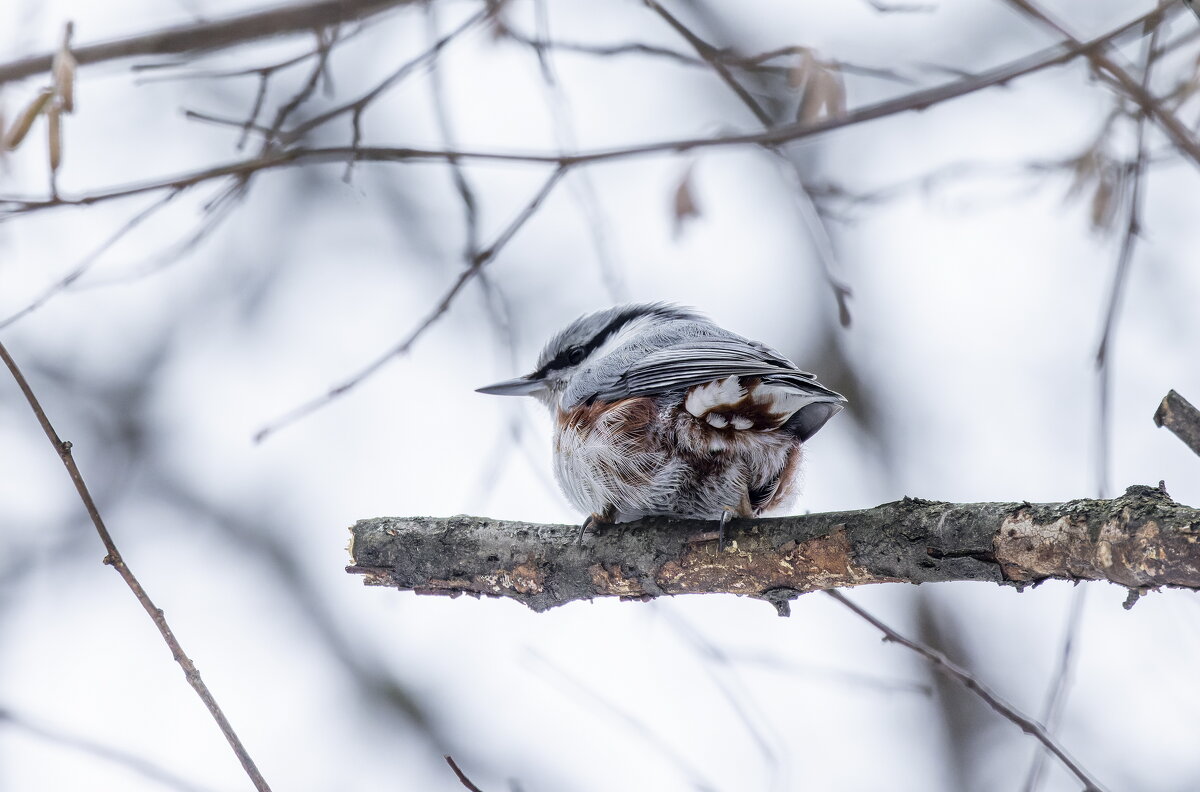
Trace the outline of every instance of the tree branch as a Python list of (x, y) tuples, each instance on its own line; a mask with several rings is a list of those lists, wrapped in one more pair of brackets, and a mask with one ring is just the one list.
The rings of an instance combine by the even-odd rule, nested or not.
[[(104, 42), (72, 48), (72, 54), (80, 66), (139, 56), (190, 53), (226, 48), (277, 36), (310, 32), (314, 29), (364, 18), (399, 5), (406, 4), (412, 0), (318, 0), (306, 3), (282, 5), (207, 22), (194, 22)], [(0, 64), (0, 84), (25, 78), (50, 71), (54, 54), (48, 53)]]
[(608, 528), (576, 545), (576, 526), (530, 524), (464, 516), (445, 518), (378, 518), (359, 521), (352, 529), (350, 572), (364, 575), (366, 584), (451, 596), (465, 594), (510, 597), (539, 612), (572, 601), (610, 595), (637, 600), (686, 593), (735, 593), (769, 601), (786, 616), (788, 601), (805, 592), (883, 582), (983, 581), (1021, 586), (1048, 579), (1105, 580), (1130, 588), (1132, 594), (1162, 586), (1200, 589), (1200, 509), (1177, 504), (1162, 489), (1136, 485), (1114, 500), (1080, 500), (1056, 504), (1004, 503), (954, 504), (908, 498), (866, 510), (731, 522), (726, 532), (731, 538), (725, 551), (718, 554), (715, 522), (660, 517)]
[(28, 382), (4, 345), (0, 342), (0, 360), (8, 369), (28, 402), (44, 432), (62, 461), (107, 553), (102, 561), (116, 570), (154, 623), (189, 683), (206, 707), (234, 752), (257, 792), (270, 792), (270, 788), (206, 684), (194, 663), (184, 651), (168, 622), (162, 609), (157, 607), (125, 561), (112, 538), (86, 485), (72, 454), (72, 444), (61, 439), (55, 430)]
[[(1154, 120), (1179, 151), (1200, 167), (1200, 142), (1180, 119), (1162, 105), (1141, 82), (1131, 75), (1106, 54), (1108, 43), (1089, 49), (1085, 54), (1101, 74), (1111, 76), (1111, 83), (1141, 108), (1143, 112)], [(1008, 3), (1066, 38), (1069, 43), (1076, 46), (1083, 43), (1052, 18), (1031, 0), (1008, 0)], [(1167, 19), (1164, 15), (1170, 7), (1179, 5), (1172, 3), (1161, 3), (1146, 21), (1146, 27), (1161, 25)]]
[(0, 220), (25, 213), (69, 205), (88, 205), (158, 190), (185, 189), (226, 176), (244, 176), (266, 170), (304, 164), (360, 162), (404, 162), (418, 160), (469, 160), (556, 165), (565, 168), (647, 155), (680, 153), (713, 147), (751, 145), (770, 146), (781, 145), (905, 112), (919, 111), (968, 94), (1010, 82), (1086, 54), (1141, 28), (1149, 19), (1167, 18), (1180, 7), (1176, 3), (1158, 7), (1088, 42), (1064, 42), (984, 72), (852, 110), (842, 116), (815, 121), (784, 124), (759, 132), (642, 143), (627, 146), (566, 154), (529, 153), (494, 151), (443, 151), (406, 147), (361, 147), (357, 145), (325, 148), (292, 149), (167, 177), (107, 188), (72, 199), (56, 197), (37, 199), (0, 195)]
[(1177, 392), (1171, 389), (1162, 401), (1154, 416), (1155, 424), (1160, 427), (1166, 427), (1188, 446), (1194, 452), (1200, 456), (1200, 411)]

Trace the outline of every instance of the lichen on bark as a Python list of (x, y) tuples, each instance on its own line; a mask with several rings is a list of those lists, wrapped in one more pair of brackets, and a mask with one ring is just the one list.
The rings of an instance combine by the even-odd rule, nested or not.
[(1137, 486), (1113, 500), (1082, 500), (1053, 504), (1007, 503), (956, 504), (909, 498), (863, 510), (731, 522), (725, 551), (718, 551), (713, 522), (656, 517), (604, 529), (577, 543), (577, 526), (532, 524), (466, 516), (368, 519), (353, 525), (349, 572), (364, 575), (365, 583), (430, 594), (508, 597), (539, 611), (569, 602), (607, 596), (642, 600), (661, 596), (700, 593), (729, 593), (764, 599), (786, 613), (786, 601), (808, 591), (883, 582), (979, 581), (1022, 586), (1048, 579), (1105, 580), (1139, 592), (1164, 586), (1200, 589), (1200, 511), (1174, 502), (1161, 488)]

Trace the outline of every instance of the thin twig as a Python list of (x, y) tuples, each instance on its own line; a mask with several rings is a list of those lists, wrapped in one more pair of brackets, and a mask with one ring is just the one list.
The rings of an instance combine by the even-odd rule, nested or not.
[[(511, 28), (505, 28), (502, 33), (505, 37), (543, 52), (556, 51), (598, 57), (634, 55), (660, 58), (686, 66), (710, 68), (709, 62), (701, 58), (670, 48), (635, 41), (615, 44), (594, 44), (557, 40), (541, 36), (534, 38)], [(790, 45), (754, 55), (743, 55), (727, 50), (719, 50), (715, 56), (728, 65), (751, 71), (783, 76), (787, 74), (790, 67), (767, 65), (768, 61), (805, 52), (806, 47)], [(914, 80), (891, 70), (841, 61), (837, 61), (837, 67), (846, 73), (910, 85), (915, 84)], [(834, 62), (817, 60), (817, 64), (827, 68)]]
[[(837, 274), (838, 265), (831, 235), (806, 184), (801, 165), (777, 146), (765, 145), (766, 149), (786, 164), (786, 176), (793, 180), (793, 190), (798, 199), (798, 209), (807, 228), (827, 282), (835, 298), (840, 324), (844, 327), (849, 327), (851, 320), (849, 301), (853, 291)], [(768, 132), (775, 128), (774, 120), (732, 73), (719, 56), (720, 50), (706, 42), (654, 0), (646, 0), (646, 4), (653, 10), (690, 44), (701, 58), (709, 65), (752, 113)]]
[[(1080, 631), (1087, 586), (1076, 586), (1072, 593), (1072, 599), (1066, 622), (1057, 670), (1048, 691), (1042, 714), (1042, 721), (1048, 730), (1054, 729), (1064, 706), (1073, 668), (1074, 648)], [(1046, 752), (1039, 750), (1034, 755), (1022, 792), (1035, 792), (1039, 787), (1045, 763)]]
[[(614, 235), (610, 232), (600, 199), (590, 175), (585, 171), (579, 171), (567, 180), (570, 192), (590, 234), (601, 279), (611, 300), (618, 303), (628, 299), (628, 288), (611, 253), (610, 244)], [(550, 27), (547, 0), (534, 0), (534, 10), (536, 37), (526, 40), (537, 57), (548, 107), (553, 121), (555, 140), (560, 150), (577, 147), (577, 138), (571, 112), (570, 101), (559, 80), (551, 49), (543, 44), (550, 39)]]
[(279, 137), (283, 145), (289, 145), (299, 140), (310, 131), (346, 114), (359, 114), (378, 97), (420, 68), (435, 60), (446, 46), (487, 19), (489, 12), (487, 7), (471, 16), (436, 42), (424, 52), (404, 63), (370, 90), (358, 98), (340, 105), (311, 118), (282, 133)]
[(123, 767), (153, 782), (185, 792), (203, 792), (202, 788), (158, 765), (136, 754), (46, 726), (15, 713), (7, 708), (0, 707), (0, 725), (7, 725), (20, 730), (39, 739), (104, 760)]
[(263, 142), (264, 151), (274, 144), (287, 120), (310, 99), (323, 78), (327, 78), (326, 66), (331, 52), (339, 37), (338, 31), (335, 27), (328, 36), (323, 29), (317, 29), (317, 57), (307, 79), (298, 92), (285, 104), (279, 108)]
[[(379, 162), (462, 159), (549, 164), (570, 167), (662, 153), (679, 153), (712, 147), (781, 144), (808, 138), (908, 111), (924, 110), (941, 103), (1014, 80), (1066, 62), (1139, 29), (1147, 20), (1158, 16), (1169, 17), (1179, 6), (1173, 3), (1165, 9), (1158, 8), (1084, 43), (1061, 43), (991, 70), (846, 112), (844, 116), (807, 123), (788, 123), (764, 132), (663, 141), (565, 155), (487, 151), (443, 151), (405, 147), (362, 147), (298, 148), (193, 171), (189, 173), (115, 187), (73, 199), (60, 198), (44, 199), (0, 197), (0, 219), (26, 213), (61, 206), (88, 205), (141, 193), (176, 188), (187, 188), (212, 179), (294, 165), (336, 161)], [(1200, 162), (1200, 143), (1195, 149)]]
[[(741, 682), (738, 673), (725, 650), (712, 641), (678, 613), (664, 609), (661, 613), (665, 615), (667, 623), (683, 638), (691, 643), (700, 660), (704, 671), (743, 725), (757, 746), (769, 768), (770, 775), (777, 783), (780, 772), (780, 759), (766, 733), (776, 736), (778, 732), (759, 722), (766, 720), (756, 704), (754, 697)], [(770, 787), (774, 788), (778, 785), (774, 783)]]
[(71, 452), (73, 444), (61, 440), (20, 369), (1, 342), (0, 355), (29, 404), (42, 428), (63, 463), (106, 550), (104, 562), (116, 570), (154, 623), (189, 683), (211, 714), (258, 792), (270, 792), (270, 788), (201, 677), (200, 673), (190, 658), (184, 651), (166, 619), (164, 612), (156, 606), (122, 557), (104, 523)]
[[(248, 76), (264, 77), (268, 78), (279, 72), (321, 55), (321, 46), (319, 41), (318, 46), (306, 52), (271, 64), (233, 69), (193, 69), (177, 73), (159, 74), (135, 79), (135, 85), (159, 82), (212, 79), (227, 79)], [(339, 43), (343, 43), (371, 29), (373, 25), (387, 17), (387, 12), (379, 12), (352, 25), (346, 25), (346, 29), (339, 37)], [(136, 73), (154, 71), (163, 71), (190, 66), (191, 61), (185, 62), (160, 62), (133, 64), (130, 69)], [(338, 24), (339, 20), (333, 19), (322, 25), (315, 25), (314, 29), (333, 24)], [(402, 0), (405, 4), (415, 0)], [(399, 7), (403, 3), (397, 3), (395, 7)]]
[(45, 290), (23, 308), (0, 320), (0, 330), (5, 328), (40, 308), (57, 294), (67, 289), (88, 271), (103, 254), (144, 221), (180, 194), (178, 190), (168, 192), (159, 199), (143, 209), (129, 219), (99, 246), (86, 256), (64, 276)]
[[(449, 171), (462, 206), (465, 241), (463, 256), (467, 267), (471, 267), (479, 252), (479, 202), (465, 170), (457, 158), (448, 160)], [(502, 340), (510, 355), (515, 358), (516, 344), (511, 318), (512, 313), (506, 297), (485, 272), (480, 272), (477, 279), (483, 294), (484, 304), (497, 338)], [(450, 150), (456, 147), (456, 138), (450, 116), (440, 64), (436, 61), (431, 64), (429, 77), (436, 120), (443, 145)], [(435, 47), (438, 40), (438, 22), (436, 6), (432, 0), (427, 0), (425, 6), (428, 37)]]
[[(253, 112), (246, 120), (240, 120), (207, 112), (188, 109), (184, 109), (184, 117), (187, 119), (241, 130), (245, 134), (248, 130), (265, 136), (270, 132), (270, 128), (256, 122), (257, 114)], [(243, 147), (241, 144), (242, 140), (240, 136), (237, 147), (240, 151)]]
[(656, 13), (694, 48), (699, 56), (707, 62), (727, 85), (750, 110), (763, 127), (769, 129), (774, 126), (772, 118), (738, 81), (731, 72), (728, 67), (718, 56), (719, 50), (706, 42), (698, 36), (655, 0), (645, 0), (647, 6)]
[(463, 786), (471, 792), (484, 792), (468, 778), (451, 756), (447, 754), (443, 757)]
[(999, 714), (1039, 741), (1049, 751), (1056, 756), (1073, 775), (1082, 782), (1087, 792), (1101, 792), (1102, 788), (1084, 769), (1077, 764), (1040, 724), (1023, 715), (984, 685), (969, 672), (955, 664), (940, 652), (904, 637), (857, 605), (838, 590), (828, 589), (826, 593), (883, 633), (886, 639), (904, 646), (925, 658), (941, 671), (960, 683), (980, 698)]
[(587, 697), (591, 703), (607, 711), (626, 726), (621, 732), (630, 734), (637, 739), (642, 746), (657, 752), (660, 756), (674, 765), (679, 772), (688, 778), (691, 785), (702, 792), (715, 792), (716, 787), (704, 775), (702, 770), (696, 766), (669, 741), (665, 739), (634, 711), (624, 708), (534, 649), (528, 649), (528, 656), (543, 668), (537, 675), (543, 682), (556, 681)]
[(260, 443), (272, 434), (322, 407), (363, 382), (394, 358), (406, 354), (430, 326), (449, 310), (451, 304), (463, 287), (479, 274), (485, 265), (492, 261), (514, 235), (533, 215), (565, 173), (565, 168), (556, 169), (533, 197), (489, 247), (479, 252), (470, 266), (462, 272), (429, 315), (399, 343), (378, 357), (354, 375), (332, 388), (325, 394), (307, 402), (260, 429), (254, 436), (254, 442)]
[(252, 130), (258, 129), (257, 120), (263, 106), (268, 91), (270, 80), (270, 72), (262, 71), (259, 75), (259, 81), (252, 107), (241, 127), (241, 132), (236, 144), (236, 150), (242, 151)]
[[(478, 201), (463, 168), (459, 158), (450, 158), (447, 162), (452, 180), (461, 202), (466, 239), (465, 254), (468, 264), (474, 260), (479, 248), (478, 213)], [(445, 98), (445, 88), (439, 63), (432, 63), (430, 70), (430, 82), (435, 116), (443, 146), (452, 150), (456, 148), (456, 140)], [(426, 0), (425, 9), (428, 36), (432, 41), (429, 51), (433, 51), (439, 44), (436, 8), (432, 0)]]
[[(1137, 113), (1136, 128), (1136, 156), (1131, 175), (1131, 188), (1129, 192), (1128, 218), (1109, 295), (1104, 323), (1095, 358), (1097, 373), (1097, 498), (1107, 495), (1111, 452), (1110, 401), (1111, 397), (1112, 374), (1109, 357), (1109, 347), (1114, 330), (1119, 307), (1124, 293), (1137, 240), (1141, 233), (1141, 210), (1143, 186), (1148, 154), (1145, 136), (1148, 113), (1144, 107)], [(1146, 42), (1141, 86), (1148, 92), (1154, 65), (1158, 53), (1157, 42), (1163, 27), (1161, 21), (1154, 28)]]

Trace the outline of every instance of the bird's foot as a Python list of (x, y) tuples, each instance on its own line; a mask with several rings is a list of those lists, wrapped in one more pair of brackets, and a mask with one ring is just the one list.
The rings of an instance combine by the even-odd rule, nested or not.
[(580, 527), (579, 533), (577, 539), (577, 546), (582, 544), (585, 531), (590, 527), (594, 532), (598, 533), (601, 528), (605, 526), (617, 523), (618, 519), (618, 514), (616, 508), (610, 505), (600, 512), (593, 512), (586, 518)]
[(603, 514), (592, 513), (581, 524), (577, 538), (577, 545), (582, 545), (585, 532), (591, 527), (597, 534), (601, 528), (609, 522)]
[(725, 545), (725, 530), (727, 525), (734, 515), (734, 510), (727, 508), (723, 512), (719, 523), (718, 548), (718, 552), (723, 552)]

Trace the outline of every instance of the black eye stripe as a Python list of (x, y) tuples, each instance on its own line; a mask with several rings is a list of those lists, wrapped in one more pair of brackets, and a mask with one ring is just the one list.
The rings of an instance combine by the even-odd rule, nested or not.
[(553, 359), (540, 368), (535, 374), (535, 378), (543, 377), (551, 370), (561, 369), (578, 364), (599, 347), (614, 333), (639, 314), (623, 312), (615, 317), (584, 346), (575, 346), (569, 347), (561, 352)]
[(632, 321), (645, 316), (658, 315), (674, 315), (674, 312), (666, 308), (656, 308), (648, 312), (645, 306), (635, 306), (619, 313), (585, 345), (568, 347), (534, 373), (534, 378), (542, 378), (550, 371), (577, 365), (602, 345), (615, 333)]

